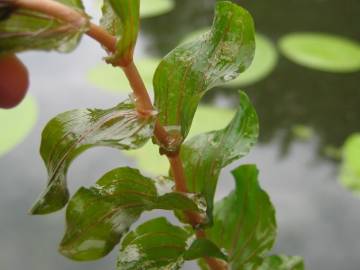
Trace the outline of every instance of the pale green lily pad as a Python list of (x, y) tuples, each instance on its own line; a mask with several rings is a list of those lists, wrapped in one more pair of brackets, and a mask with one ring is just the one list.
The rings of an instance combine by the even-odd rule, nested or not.
[(140, 17), (142, 18), (146, 18), (158, 16), (169, 12), (174, 9), (176, 3), (172, 0), (141, 0), (140, 9)]
[[(123, 71), (119, 68), (114, 67), (108, 64), (102, 63), (97, 66), (89, 71), (87, 75), (88, 81), (95, 86), (101, 89), (106, 90), (112, 92), (117, 92), (130, 93), (131, 89), (127, 79)], [(138, 61), (135, 61), (147, 89), (152, 89), (152, 81), (153, 75), (160, 61), (159, 59), (151, 58), (146, 58)]]
[[(225, 86), (234, 87), (245, 86), (250, 85), (259, 81), (267, 77), (274, 69), (277, 63), (278, 59), (278, 54), (276, 49), (272, 42), (268, 38), (262, 34), (257, 33), (255, 37), (256, 42), (256, 46), (255, 55), (253, 61), (251, 65), (245, 72), (240, 74), (237, 78), (226, 83)], [(184, 38), (183, 43), (191, 42), (198, 37), (203, 34), (210, 30), (210, 28), (207, 28), (194, 31)]]
[(360, 133), (355, 133), (346, 140), (342, 150), (342, 156), (343, 158), (340, 173), (340, 180), (341, 184), (347, 188), (352, 191), (357, 195), (360, 196)]
[(300, 124), (299, 124), (292, 126), (292, 132), (294, 137), (300, 140), (307, 141), (308, 141), (314, 137), (315, 133), (312, 127)]
[[(218, 108), (211, 106), (207, 106), (201, 105), (196, 112), (194, 120), (188, 137), (196, 136), (195, 135), (213, 130), (223, 129), (231, 120), (235, 112), (234, 110), (223, 108)], [(124, 152), (125, 154), (135, 158), (138, 164), (139, 168), (143, 171), (153, 175), (166, 175), (169, 168), (169, 164), (166, 157), (159, 155), (159, 147), (149, 142), (145, 146), (138, 150), (132, 151), (128, 151)]]
[(292, 33), (280, 39), (279, 46), (283, 54), (288, 58), (298, 64), (306, 67), (329, 72), (352, 72), (360, 70), (360, 46), (359, 42), (339, 36), (321, 33)]
[(0, 109), (0, 122), (1, 126), (0, 139), (0, 156), (1, 156), (9, 152), (15, 147), (22, 142), (25, 138), (31, 131), (35, 124), (37, 119), (38, 111), (37, 105), (33, 97), (29, 95), (21, 102), (21, 104), (15, 108), (10, 110)]

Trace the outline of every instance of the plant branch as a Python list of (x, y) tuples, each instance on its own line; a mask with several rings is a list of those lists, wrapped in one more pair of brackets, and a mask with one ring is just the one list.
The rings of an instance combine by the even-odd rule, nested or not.
[[(88, 16), (61, 3), (51, 0), (18, 0), (12, 1), (4, 0), (17, 7), (40, 12), (48, 15), (65, 22), (77, 29), (84, 27), (88, 27), (86, 34), (100, 43), (109, 52), (114, 52), (116, 48), (116, 38), (99, 26), (89, 22)], [(136, 107), (140, 115), (145, 117), (154, 112), (154, 108), (147, 90), (135, 64), (132, 60), (127, 66), (120, 66), (123, 70), (129, 81), (131, 87), (135, 96)], [(166, 154), (170, 163), (171, 171), (175, 181), (176, 190), (180, 192), (188, 192), (183, 165), (179, 152), (178, 150), (176, 153)], [(158, 120), (155, 125), (154, 135), (160, 144), (166, 146), (170, 145), (174, 139), (165, 129)], [(223, 270), (227, 269), (227, 264), (219, 260), (212, 258), (206, 257), (204, 258), (211, 270)], [(199, 213), (193, 212), (186, 212), (189, 223), (194, 227), (202, 223), (203, 218)], [(197, 229), (196, 234), (197, 238), (206, 238), (205, 232), (201, 229)]]

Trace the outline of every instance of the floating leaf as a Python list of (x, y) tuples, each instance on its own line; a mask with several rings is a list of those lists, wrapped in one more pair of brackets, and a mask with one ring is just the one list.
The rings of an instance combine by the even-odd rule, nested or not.
[[(10, 10), (5, 19), (0, 21), (0, 54), (14, 52), (18, 52), (32, 49), (47, 50), (56, 50), (62, 52), (70, 52), (76, 47), (82, 35), (88, 28), (88, 22), (85, 16), (83, 21), (79, 22), (77, 26), (72, 25), (68, 23), (49, 16), (49, 15), (20, 8), (21, 9), (13, 8), (10, 3), (5, 3), (0, 5), (0, 13), (5, 12), (6, 9)], [(80, 0), (60, 0), (58, 1), (82, 13), (83, 6)]]
[(110, 33), (117, 36), (116, 49), (107, 59), (108, 62), (125, 66), (132, 62), (134, 49), (137, 39), (139, 28), (139, 14), (140, 0), (104, 0), (102, 10), (101, 25)]
[(32, 214), (47, 214), (59, 210), (67, 203), (69, 194), (66, 185), (66, 176), (67, 170), (70, 164), (79, 154), (92, 147), (97, 146), (107, 146), (125, 150), (138, 148), (145, 144), (147, 140), (151, 137), (155, 120), (155, 115), (145, 119), (139, 117), (133, 103), (129, 101), (121, 103), (113, 108), (105, 110), (95, 109), (74, 110), (60, 114), (49, 122), (42, 133), (42, 139), (40, 152), (48, 171), (48, 182), (47, 187), (31, 210)]
[(119, 241), (123, 234), (127, 232), (128, 228), (137, 220), (143, 211), (155, 209), (199, 211), (197, 201), (186, 195), (181, 193), (173, 192), (172, 189), (174, 182), (167, 179), (155, 180), (142, 176), (138, 170), (130, 168), (119, 168), (111, 171), (106, 174), (91, 188), (80, 188), (70, 201), (66, 211), (67, 229), (65, 235), (60, 246), (60, 250), (63, 255), (75, 260), (92, 260), (100, 258), (108, 254)]
[(29, 134), (36, 122), (38, 112), (37, 105), (33, 97), (29, 95), (27, 95), (20, 105), (13, 109), (9, 110), (0, 109), (0, 122), (2, 127), (0, 134), (0, 156), (4, 155), (13, 149), (17, 145), (23, 141), (25, 137)]
[[(277, 64), (278, 56), (275, 46), (272, 43), (266, 36), (257, 33), (255, 36), (256, 45), (255, 54), (253, 61), (250, 67), (235, 79), (226, 83), (225, 82), (225, 86), (246, 86), (257, 82), (263, 79), (269, 75), (273, 70)], [(211, 29), (208, 28), (195, 31), (187, 36), (182, 42), (183, 43), (194, 41), (198, 36), (207, 32)]]
[[(226, 123), (230, 122), (235, 113), (233, 110), (224, 108), (219, 108), (212, 106), (204, 105), (200, 105), (196, 111), (194, 119), (193, 124), (189, 133), (189, 137), (191, 137), (203, 133), (216, 129), (220, 129), (225, 127)], [(153, 175), (167, 175), (169, 168), (169, 163), (166, 157), (159, 155), (159, 147), (150, 142), (143, 147), (139, 149), (133, 151), (129, 151), (125, 152), (125, 154), (135, 158), (138, 166), (141, 170)]]
[(252, 19), (249, 13), (239, 6), (230, 2), (217, 2), (216, 7), (215, 18), (211, 31), (203, 35), (197, 40), (193, 42), (181, 45), (168, 54), (162, 61), (155, 72), (154, 79), (155, 104), (159, 112), (159, 120), (164, 126), (169, 127), (181, 128), (181, 133), (184, 139), (187, 136), (197, 107), (202, 96), (207, 90), (215, 86), (235, 78), (239, 73), (244, 71), (250, 64), (253, 57), (255, 44), (254, 39), (254, 27)]
[[(107, 64), (100, 64), (89, 71), (87, 77), (89, 82), (103, 90), (107, 90), (113, 92), (124, 92), (129, 93), (131, 92), (130, 87), (128, 80), (122, 70)], [(152, 80), (154, 72), (157, 66), (161, 59), (150, 58), (140, 59), (140, 60), (136, 62), (137, 66), (147, 89), (152, 89)]]
[(229, 268), (234, 270), (243, 269), (244, 265), (253, 261), (259, 261), (270, 250), (274, 243), (276, 236), (276, 230), (275, 211), (270, 201), (268, 196), (260, 187), (257, 179), (258, 175), (258, 171), (255, 165), (242, 165), (232, 172), (236, 182), (236, 186), (234, 191), (215, 205), (214, 214), (214, 223), (212, 227), (206, 230), (207, 237), (220, 247), (225, 249), (228, 255), (229, 264)]
[(222, 168), (247, 154), (256, 141), (258, 134), (258, 119), (254, 109), (245, 93), (240, 92), (240, 103), (238, 111), (232, 120), (225, 129), (220, 130), (198, 135), (185, 142), (182, 148), (181, 156), (184, 163), (187, 185), (188, 189), (192, 192), (198, 192), (203, 194), (207, 201), (208, 209), (208, 214), (211, 220), (213, 205), (213, 201), (219, 175)]
[(140, 9), (140, 14), (141, 18), (146, 18), (158, 16), (164, 14), (173, 10), (175, 6), (175, 2), (172, 0), (141, 0)]
[(352, 72), (360, 70), (360, 44), (344, 37), (321, 33), (292, 33), (282, 38), (279, 43), (280, 49), (286, 57), (298, 64), (307, 67), (324, 71), (333, 72)]
[(345, 142), (342, 152), (343, 161), (342, 162), (340, 174), (340, 180), (341, 184), (358, 195), (360, 195), (360, 133), (355, 133), (350, 136)]

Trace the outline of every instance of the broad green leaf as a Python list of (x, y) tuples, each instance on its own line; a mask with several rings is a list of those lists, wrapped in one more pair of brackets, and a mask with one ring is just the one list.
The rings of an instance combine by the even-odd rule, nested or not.
[[(88, 71), (87, 77), (89, 82), (103, 90), (107, 90), (113, 92), (122, 92), (129, 93), (131, 92), (129, 83), (123, 71), (120, 69), (107, 64), (100, 64)], [(160, 60), (153, 58), (145, 58), (137, 61), (136, 63), (142, 78), (144, 82), (147, 89), (152, 89), (152, 80), (154, 72)]]
[(232, 120), (225, 129), (220, 130), (198, 135), (185, 142), (182, 148), (181, 155), (184, 165), (188, 190), (192, 192), (198, 192), (203, 194), (206, 199), (208, 207), (208, 215), (211, 221), (213, 205), (213, 201), (218, 179), (221, 169), (236, 160), (246, 155), (257, 140), (258, 134), (258, 119), (254, 109), (245, 93), (240, 92), (240, 104), (237, 112)]
[[(244, 270), (251, 270), (255, 269), (260, 270), (304, 270), (305, 268), (304, 263), (302, 258), (298, 256), (273, 255), (265, 258), (262, 261), (259, 265), (253, 264), (251, 263), (247, 265), (245, 265)], [(256, 266), (255, 268), (253, 267)]]
[[(256, 46), (254, 58), (250, 67), (235, 79), (231, 81), (225, 83), (224, 86), (235, 86), (239, 87), (242, 86), (246, 86), (257, 82), (263, 79), (269, 75), (274, 69), (277, 63), (278, 58), (278, 54), (275, 47), (269, 39), (265, 36), (261, 34), (257, 33), (255, 36)], [(207, 32), (211, 29), (208, 28), (195, 31), (191, 33), (183, 39), (182, 43), (186, 43), (195, 40), (198, 36)]]
[[(6, 53), (17, 52), (34, 49), (39, 50), (56, 50), (62, 52), (71, 52), (77, 45), (82, 35), (88, 28), (88, 23), (85, 19), (83, 25), (76, 27), (66, 22), (61, 21), (45, 14), (24, 9), (13, 9), (9, 15), (4, 20), (0, 20), (0, 54)], [(82, 13), (84, 8), (80, 0), (56, 0), (59, 2), (77, 10)], [(6, 4), (0, 6), (0, 13), (7, 9)]]
[(114, 64), (118, 64), (124, 66), (128, 65), (133, 59), (133, 52), (137, 39), (139, 28), (139, 16), (140, 0), (104, 0), (102, 11), (103, 15), (100, 23), (106, 30), (117, 37), (116, 49), (114, 53), (107, 57), (107, 61)]
[(175, 4), (174, 0), (141, 0), (140, 3), (140, 17), (142, 18), (146, 18), (158, 16), (166, 13), (171, 11), (175, 6)]
[(343, 157), (340, 173), (340, 180), (341, 184), (358, 195), (360, 195), (360, 133), (354, 133), (346, 140), (342, 150), (342, 159)]
[(122, 236), (139, 217), (143, 211), (155, 209), (200, 211), (197, 200), (183, 194), (171, 191), (175, 182), (168, 179), (161, 179), (155, 180), (142, 176), (138, 170), (130, 168), (119, 168), (111, 171), (106, 174), (97, 182), (95, 186), (88, 188), (81, 187), (70, 201), (68, 205), (66, 215), (67, 227), (65, 235), (60, 246), (60, 250), (62, 254), (72, 259), (81, 261), (98, 259), (108, 254), (119, 241)]
[(183, 256), (185, 260), (192, 260), (203, 257), (209, 257), (218, 258), (227, 261), (227, 256), (224, 254), (222, 252), (213, 242), (205, 238), (200, 238), (202, 239), (196, 239), (186, 251)]
[(279, 46), (283, 54), (288, 58), (298, 64), (306, 67), (329, 72), (352, 72), (360, 70), (360, 44), (357, 42), (343, 37), (322, 33), (293, 33), (287, 35), (280, 40)]
[[(189, 137), (193, 136), (216, 129), (220, 129), (225, 128), (226, 124), (230, 122), (235, 113), (233, 109), (219, 108), (212, 106), (204, 105), (200, 105), (197, 110), (194, 119), (193, 124), (189, 133)], [(148, 142), (145, 146), (139, 149), (125, 152), (125, 154), (135, 158), (137, 162), (137, 164), (141, 170), (153, 175), (167, 175), (169, 168), (169, 163), (166, 157), (159, 155), (159, 148), (151, 142)]]
[(228, 255), (229, 265), (230, 269), (236, 270), (241, 269), (248, 263), (257, 262), (263, 258), (273, 245), (276, 237), (276, 228), (275, 211), (268, 196), (260, 187), (258, 181), (258, 171), (255, 165), (242, 165), (232, 172), (236, 182), (236, 186), (234, 191), (215, 205), (214, 214), (214, 223), (212, 227), (206, 230), (207, 237), (220, 247), (225, 249)]
[(203, 35), (193, 42), (181, 45), (168, 54), (162, 61), (155, 72), (154, 78), (155, 104), (159, 112), (159, 119), (162, 125), (175, 130), (181, 130), (181, 135), (185, 138), (188, 133), (197, 107), (201, 98), (206, 91), (215, 86), (235, 78), (240, 73), (244, 71), (250, 64), (253, 57), (255, 44), (254, 39), (254, 27), (252, 19), (249, 13), (238, 5), (226, 1), (226, 2), (217, 2), (214, 22), (211, 31)]
[(146, 269), (169, 270), (173, 270), (180, 269), (184, 262), (183, 253), (186, 251), (187, 243), (191, 235), (188, 231), (173, 225), (164, 218), (160, 217), (149, 221), (141, 225), (135, 230), (126, 235), (121, 244), (121, 249), (118, 257), (117, 266), (117, 270), (133, 270)]
[(30, 132), (34, 126), (37, 120), (38, 114), (38, 110), (37, 105), (33, 97), (29, 95), (27, 95), (20, 105), (15, 108), (10, 110), (0, 109), (0, 121), (1, 125), (0, 140), (0, 156), (1, 156), (9, 152), (16, 146), (21, 143)]
[(140, 148), (152, 135), (155, 119), (155, 115), (148, 118), (140, 118), (133, 103), (127, 100), (121, 103), (113, 108), (104, 110), (98, 109), (86, 109), (74, 110), (63, 113), (54, 118), (48, 123), (43, 132), (40, 152), (48, 172), (48, 183), (46, 188), (36, 203), (31, 210), (32, 214), (47, 214), (59, 210), (67, 203), (69, 195), (66, 184), (66, 175), (69, 165), (79, 154), (92, 147), (97, 146), (107, 146), (126, 150)]

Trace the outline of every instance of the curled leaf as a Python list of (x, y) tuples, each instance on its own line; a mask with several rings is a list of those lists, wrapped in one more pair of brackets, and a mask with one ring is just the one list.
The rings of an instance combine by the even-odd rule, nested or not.
[(102, 257), (109, 253), (120, 240), (122, 236), (139, 217), (142, 212), (154, 209), (200, 211), (198, 202), (191, 197), (181, 193), (173, 192), (173, 188), (174, 182), (165, 178), (156, 180), (143, 176), (138, 170), (126, 167), (115, 169), (107, 173), (97, 181), (95, 186), (88, 188), (81, 187), (70, 201), (68, 205), (66, 215), (67, 227), (65, 235), (60, 246), (60, 250), (63, 255), (75, 260), (94, 260)]
[(248, 12), (239, 6), (227, 1), (221, 1), (216, 4), (215, 18), (211, 30), (192, 42), (181, 45), (168, 54), (162, 61), (156, 70), (153, 81), (155, 94), (155, 104), (159, 112), (159, 121), (165, 126), (178, 128), (183, 138), (187, 136), (197, 107), (201, 98), (206, 91), (215, 86), (236, 78), (238, 74), (244, 71), (250, 64), (254, 55), (255, 42), (254, 39), (254, 27), (252, 19)]
[(48, 172), (48, 182), (46, 188), (31, 210), (31, 214), (47, 214), (61, 209), (67, 202), (69, 196), (66, 181), (66, 173), (71, 162), (80, 154), (91, 147), (98, 146), (106, 146), (124, 150), (135, 149), (140, 147), (145, 144), (152, 135), (155, 121), (155, 115), (147, 118), (139, 117), (134, 105), (131, 101), (126, 101), (121, 103), (113, 108), (104, 110), (100, 109), (82, 109), (69, 111), (61, 114), (51, 120), (46, 126), (42, 134), (42, 138), (40, 152)]

